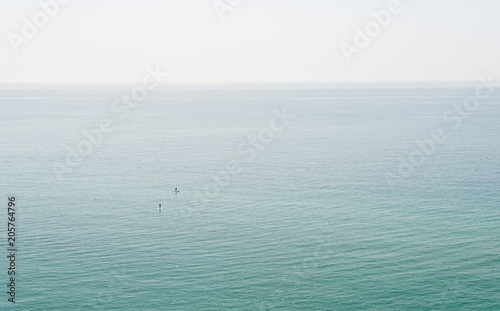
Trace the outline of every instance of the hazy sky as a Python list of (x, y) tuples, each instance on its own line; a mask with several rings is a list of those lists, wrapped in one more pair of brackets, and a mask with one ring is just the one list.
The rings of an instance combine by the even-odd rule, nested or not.
[(69, 0), (34, 36), (18, 44), (19, 52), (15, 52), (11, 41), (22, 36), (23, 18), (30, 20), (37, 16), (44, 23), (39, 1), (23, 0), (2, 0), (0, 4), (0, 83), (20, 83), (133, 82), (142, 77), (146, 66), (158, 64), (171, 73), (173, 82), (298, 82), (383, 81), (476, 80), (479, 75), (500, 74), (500, 0), (400, 0), (403, 12), (392, 16), (391, 22), (371, 39), (370, 44), (353, 55), (351, 63), (347, 62), (339, 46), (342, 41), (352, 45), (356, 27), (363, 29), (375, 18), (369, 12), (386, 9), (390, 0), (222, 0), (217, 3), (234, 3), (233, 10), (225, 12), (224, 21), (220, 19), (212, 0)]

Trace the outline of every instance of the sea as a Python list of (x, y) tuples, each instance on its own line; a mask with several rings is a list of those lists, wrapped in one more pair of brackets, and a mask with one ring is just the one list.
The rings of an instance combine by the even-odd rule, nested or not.
[(168, 85), (142, 93), (132, 85), (0, 85), (0, 193), (1, 197), (0, 310), (492, 310), (500, 310), (500, 87), (478, 81), (461, 84), (410, 84), (210, 85)]

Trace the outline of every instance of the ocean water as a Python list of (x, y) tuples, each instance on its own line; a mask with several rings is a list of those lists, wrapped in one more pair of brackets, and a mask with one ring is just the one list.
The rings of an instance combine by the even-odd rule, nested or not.
[[(1, 310), (500, 310), (500, 92), (476, 101), (478, 106), (464, 106), (464, 100), (475, 92), (473, 83), (468, 87), (393, 87), (389, 86), (287, 87), (171, 87), (150, 92), (147, 99), (125, 114), (124, 104), (112, 104), (131, 87), (3, 87), (0, 91), (0, 190), (4, 207), (2, 214)], [(16, 197), (16, 304), (7, 301), (7, 197)], [(113, 133), (95, 134), (101, 121), (112, 123)], [(92, 144), (82, 131), (94, 133)]]

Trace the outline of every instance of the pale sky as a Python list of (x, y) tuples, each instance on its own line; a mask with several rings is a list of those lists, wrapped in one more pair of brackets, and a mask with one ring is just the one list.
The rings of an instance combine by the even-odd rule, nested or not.
[[(159, 65), (170, 73), (172, 82), (345, 82), (368, 81), (434, 81), (477, 80), (478, 76), (492, 74), (500, 77), (500, 0), (400, 0), (402, 12), (391, 17), (390, 23), (371, 39), (371, 43), (352, 56), (351, 63), (347, 62), (340, 48), (341, 41), (352, 45), (356, 27), (363, 29), (375, 19), (369, 12), (386, 10), (390, 0), (138, 0), (68, 0), (33, 37), (18, 45), (20, 52), (16, 53), (11, 43), (13, 36), (22, 36), (23, 18), (31, 20), (38, 15), (43, 23), (39, 1), (25, 0), (2, 0), (0, 4), (0, 83), (117, 83), (137, 81), (144, 73), (146, 66)], [(217, 3), (233, 3), (232, 11), (225, 12), (223, 21), (212, 4)], [(44, 3), (57, 0), (40, 0)]]

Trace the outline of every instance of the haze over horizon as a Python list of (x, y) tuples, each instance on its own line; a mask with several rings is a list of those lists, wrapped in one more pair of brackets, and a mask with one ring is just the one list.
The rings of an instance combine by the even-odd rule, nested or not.
[(500, 3), (486, 0), (472, 2), (444, 0), (439, 2), (400, 0), (401, 12), (391, 16), (390, 22), (363, 48), (348, 63), (339, 46), (343, 42), (352, 45), (357, 28), (362, 29), (375, 19), (371, 13), (387, 10), (390, 0), (366, 0), (354, 2), (335, 0), (276, 0), (271, 3), (262, 0), (242, 1), (224, 13), (224, 19), (220, 18), (212, 0), (159, 1), (155, 0), (131, 1), (69, 1), (25, 44), (20, 45), (18, 54), (13, 47), (9, 34), (20, 35), (26, 17), (30, 22), (34, 15), (41, 10), (39, 1), (24, 0), (0, 4), (1, 41), (0, 84), (41, 83), (125, 83), (134, 82), (141, 78), (146, 67), (159, 65), (171, 74), (170, 82), (191, 83), (298, 83), (390, 82), (433, 81), (476, 81), (478, 77), (500, 73), (500, 43), (496, 38), (500, 23), (496, 13), (500, 8)]

